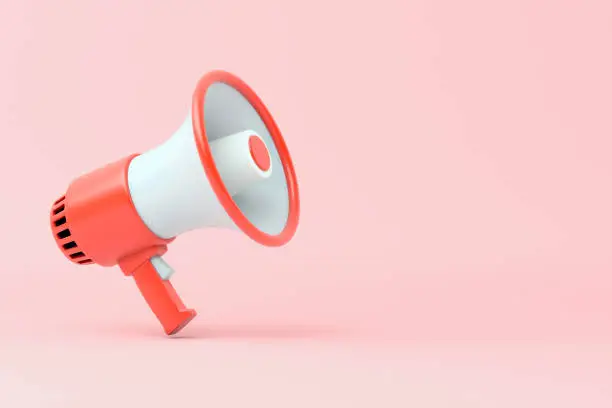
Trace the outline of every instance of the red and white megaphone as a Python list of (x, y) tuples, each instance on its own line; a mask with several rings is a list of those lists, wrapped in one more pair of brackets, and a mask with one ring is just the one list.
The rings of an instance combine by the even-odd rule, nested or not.
[(175, 237), (190, 230), (207, 227), (224, 227), (239, 229), (258, 243), (268, 246), (279, 246), (288, 242), (295, 234), (299, 217), (299, 199), (297, 182), (292, 162), (282, 135), (264, 104), (248, 85), (232, 74), (222, 71), (212, 71), (201, 78), (194, 93), (190, 115), (170, 139), (161, 145), (142, 154), (134, 154), (75, 179), (62, 197), (52, 204), (51, 225), (56, 243), (69, 260), (78, 264), (118, 265), (126, 276), (132, 276), (146, 301), (168, 335), (175, 334), (195, 317), (196, 311), (185, 307), (169, 280), (173, 272), (161, 257)]

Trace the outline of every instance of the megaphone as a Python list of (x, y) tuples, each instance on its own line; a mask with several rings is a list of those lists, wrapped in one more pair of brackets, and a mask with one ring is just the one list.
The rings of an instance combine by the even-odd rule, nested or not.
[(70, 261), (80, 265), (118, 266), (126, 276), (131, 276), (167, 335), (176, 334), (196, 316), (195, 310), (186, 307), (169, 281), (174, 270), (161, 258), (177, 235), (199, 228), (214, 227), (230, 228), (241, 231), (256, 242), (266, 246), (281, 246), (291, 240), (297, 229), (299, 217), (299, 199), (297, 179), (289, 152), (282, 135), (264, 103), (246, 83), (234, 75), (224, 71), (212, 71), (203, 76), (196, 86), (189, 116), (172, 137), (162, 144), (142, 154), (133, 154), (74, 179), (63, 195), (53, 203), (51, 211), (51, 228), (58, 247)]

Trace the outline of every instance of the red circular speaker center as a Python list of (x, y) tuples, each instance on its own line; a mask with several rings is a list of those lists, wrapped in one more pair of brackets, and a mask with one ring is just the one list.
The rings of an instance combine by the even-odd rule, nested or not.
[(249, 139), (249, 147), (251, 155), (255, 163), (262, 171), (266, 171), (270, 168), (271, 160), (268, 150), (264, 142), (258, 136), (252, 135)]

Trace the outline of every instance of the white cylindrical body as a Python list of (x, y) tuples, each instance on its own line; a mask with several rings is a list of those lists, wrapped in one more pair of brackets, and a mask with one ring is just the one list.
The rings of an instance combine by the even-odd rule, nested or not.
[[(187, 231), (206, 226), (218, 226), (233, 227), (234, 223), (218, 200), (209, 182), (201, 162), (196, 144), (190, 116), (173, 136), (164, 143), (134, 158), (130, 164), (128, 171), (128, 183), (132, 200), (139, 215), (150, 230), (161, 238), (171, 238)], [(249, 137), (257, 134), (252, 131), (243, 131), (214, 140), (210, 143), (211, 153), (225, 186), (232, 195), (269, 176), (272, 168), (264, 173), (255, 163), (249, 151)]]

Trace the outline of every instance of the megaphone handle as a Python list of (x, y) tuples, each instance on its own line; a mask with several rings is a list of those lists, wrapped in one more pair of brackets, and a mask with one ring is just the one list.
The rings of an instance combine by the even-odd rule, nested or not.
[(166, 334), (171, 335), (176, 334), (188, 324), (196, 315), (196, 311), (192, 309), (187, 309), (173, 287), (169, 280), (162, 279), (150, 259), (138, 266), (131, 274), (147, 303), (162, 325)]

